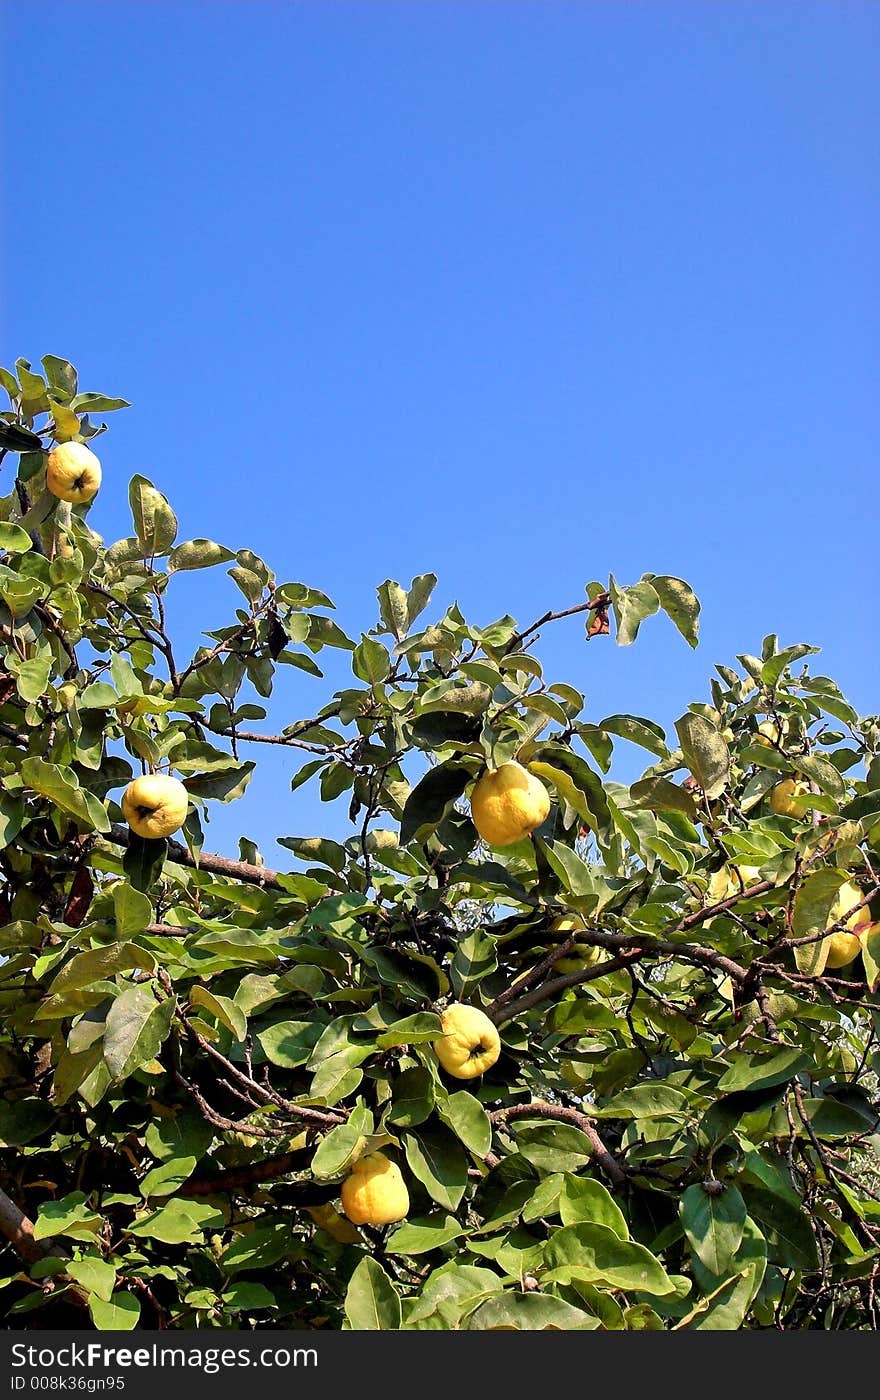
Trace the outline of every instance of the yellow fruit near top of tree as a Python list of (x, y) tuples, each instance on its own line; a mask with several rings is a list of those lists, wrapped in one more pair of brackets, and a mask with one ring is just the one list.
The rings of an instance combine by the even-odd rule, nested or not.
[(360, 1157), (353, 1165), (341, 1188), (341, 1201), (344, 1214), (353, 1224), (386, 1225), (404, 1219), (409, 1209), (409, 1197), (407, 1187), (399, 1167), (380, 1151)]
[(125, 819), (136, 834), (146, 839), (161, 839), (169, 836), (181, 828), (187, 816), (189, 797), (188, 791), (179, 779), (167, 774), (149, 774), (132, 780), (125, 789), (120, 804)]
[(864, 899), (864, 893), (853, 881), (847, 881), (841, 888), (829, 913), (828, 922), (830, 926), (845, 919), (845, 927), (831, 934), (824, 942), (827, 951), (825, 967), (833, 969), (846, 966), (855, 960), (861, 951), (863, 939), (872, 927), (872, 920), (869, 907), (856, 908)]
[(74, 504), (82, 504), (93, 500), (101, 484), (102, 470), (98, 457), (82, 443), (71, 441), (55, 446), (48, 454), (46, 470), (46, 483), (48, 490), (60, 500)]
[(759, 871), (757, 867), (726, 865), (713, 873), (707, 886), (707, 896), (710, 903), (715, 904), (738, 894), (750, 885), (760, 880)]
[(483, 1011), (476, 1007), (455, 1003), (443, 1010), (440, 1018), (443, 1034), (432, 1043), (441, 1066), (452, 1076), (461, 1079), (476, 1078), (498, 1061), (500, 1050), (500, 1038), (495, 1025)]
[[(780, 740), (780, 730), (775, 721), (768, 719), (759, 723), (754, 741), (758, 744), (767, 747), (778, 747)], [(786, 727), (783, 726), (783, 733)]]
[(808, 805), (803, 799), (810, 796), (809, 784), (805, 780), (794, 778), (786, 778), (773, 787), (770, 793), (769, 804), (772, 811), (777, 815), (793, 817), (800, 817), (804, 815)]
[(550, 796), (543, 783), (518, 762), (510, 761), (495, 769), (488, 769), (476, 783), (471, 794), (471, 813), (473, 822), (482, 840), (491, 845), (504, 846), (517, 842), (541, 825), (550, 811)]

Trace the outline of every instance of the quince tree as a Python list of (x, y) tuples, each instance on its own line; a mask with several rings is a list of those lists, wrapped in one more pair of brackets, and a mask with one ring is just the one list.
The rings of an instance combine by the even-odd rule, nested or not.
[[(281, 577), (251, 549), (183, 533), (161, 487), (139, 475), (130, 480), (131, 535), (108, 543), (100, 533), (103, 499), (121, 484), (100, 462), (105, 419), (126, 402), (80, 389), (71, 363), (52, 356), (0, 372), (10, 405), (0, 415), (5, 494), (0, 501), (0, 1278), (8, 1326), (604, 1330), (876, 1328), (880, 1239), (878, 1136), (880, 734), (813, 665), (814, 647), (766, 637), (759, 652), (722, 665), (668, 734), (651, 716), (592, 713), (578, 689), (540, 664), (540, 635), (560, 617), (583, 614), (591, 660), (607, 634), (624, 646), (661, 609), (694, 647), (700, 604), (682, 579), (648, 573), (630, 586), (608, 577), (535, 621), (474, 620), (432, 607), (433, 575), (379, 584), (374, 626), (349, 637), (320, 588)], [(301, 761), (292, 783), (343, 809), (328, 835), (278, 833), (282, 859), (243, 839), (236, 854), (206, 850), (205, 817), (244, 794), (256, 763), (284, 749)], [(210, 570), (239, 597), (191, 656), (182, 653), (174, 614), (194, 570)], [(294, 666), (316, 690), (311, 712), (266, 726), (277, 667)], [(330, 695), (318, 665), (331, 648), (351, 671)], [(645, 754), (641, 776), (620, 780), (620, 741)]]

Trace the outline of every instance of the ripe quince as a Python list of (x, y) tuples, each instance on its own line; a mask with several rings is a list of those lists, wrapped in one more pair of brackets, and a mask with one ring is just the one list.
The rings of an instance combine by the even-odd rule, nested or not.
[(120, 803), (124, 817), (133, 831), (144, 839), (160, 839), (170, 836), (182, 826), (186, 818), (189, 802), (189, 795), (181, 780), (167, 774), (149, 774), (132, 780), (125, 789)]
[(82, 443), (71, 441), (58, 445), (49, 452), (46, 470), (46, 482), (48, 490), (60, 500), (75, 504), (82, 504), (92, 500), (100, 487), (102, 476), (101, 464), (97, 456)]
[(500, 1039), (496, 1027), (486, 1014), (478, 1008), (454, 1002), (443, 1011), (440, 1017), (443, 1035), (433, 1042), (433, 1047), (442, 1066), (453, 1078), (470, 1079), (478, 1077), (497, 1062), (500, 1052)]
[(518, 762), (510, 761), (495, 769), (488, 769), (475, 784), (471, 796), (471, 813), (474, 824), (481, 838), (490, 845), (505, 846), (517, 842), (541, 825), (550, 811), (550, 796), (543, 783)]
[(408, 1190), (399, 1167), (380, 1151), (358, 1158), (341, 1188), (341, 1201), (344, 1214), (353, 1224), (386, 1225), (405, 1218), (409, 1208)]

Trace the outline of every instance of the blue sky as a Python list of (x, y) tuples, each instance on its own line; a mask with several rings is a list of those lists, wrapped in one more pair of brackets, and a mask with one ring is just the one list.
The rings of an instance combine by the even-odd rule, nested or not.
[[(8, 0), (0, 12), (4, 53), (1, 361), (53, 352), (79, 364), (82, 385), (132, 400), (101, 445), (106, 481), (89, 520), (108, 540), (130, 533), (125, 484), (138, 470), (169, 494), (186, 537), (204, 535), (263, 554), (281, 580), (304, 580), (329, 591), (349, 632), (373, 624), (377, 583), (434, 570), (439, 611), (454, 598), (478, 622), (510, 611), (523, 622), (581, 600), (588, 579), (670, 572), (688, 579), (703, 600), (702, 645), (692, 654), (665, 620), (651, 620), (631, 650), (585, 641), (579, 619), (547, 633), (540, 650), (550, 672), (585, 689), (591, 719), (624, 709), (670, 725), (692, 699), (704, 699), (713, 664), (759, 648), (764, 631), (822, 646), (821, 664), (863, 712), (876, 711), (878, 226), (879, 8), (869, 3), (757, 0), (623, 3), (407, 2), (311, 3), (50, 3)], [(238, 832), (260, 840), (272, 864), (274, 835), (345, 830), (307, 791), (289, 794), (293, 757), (260, 748), (261, 771), (241, 804), (213, 820), (207, 845), (232, 849)], [(238, 594), (224, 577), (180, 580), (174, 627), (181, 640), (229, 619)], [(343, 676), (337, 664), (326, 684), (285, 674), (267, 729), (313, 711)]]

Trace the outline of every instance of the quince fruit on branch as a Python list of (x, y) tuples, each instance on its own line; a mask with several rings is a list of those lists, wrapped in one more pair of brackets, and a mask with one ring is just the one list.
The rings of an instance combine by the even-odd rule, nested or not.
[(406, 1185), (399, 1167), (380, 1151), (362, 1157), (355, 1162), (341, 1189), (341, 1201), (344, 1214), (352, 1224), (385, 1225), (404, 1219), (409, 1209), (409, 1197)]
[(478, 833), (487, 844), (501, 846), (513, 844), (529, 834), (543, 823), (550, 810), (550, 796), (543, 783), (518, 762), (510, 761), (495, 769), (489, 769), (477, 781), (471, 795), (471, 816)]
[(792, 817), (802, 817), (805, 813), (809, 804), (803, 800), (810, 797), (809, 783), (798, 778), (786, 778), (773, 787), (770, 793), (769, 804), (774, 814)]
[[(552, 965), (554, 971), (563, 974), (585, 971), (600, 960), (604, 952), (602, 948), (587, 943), (575, 942), (567, 953), (554, 961)], [(550, 933), (565, 935), (586, 928), (586, 923), (580, 915), (565, 915), (554, 920), (550, 927)]]
[(48, 490), (60, 500), (74, 504), (82, 504), (91, 501), (97, 493), (101, 484), (102, 470), (98, 457), (82, 443), (71, 441), (56, 446), (48, 454), (46, 473), (46, 483)]
[(168, 774), (150, 774), (132, 780), (125, 789), (120, 803), (124, 818), (135, 833), (145, 839), (161, 839), (169, 836), (181, 828), (186, 818), (189, 802), (188, 791), (180, 780)]
[(496, 1027), (486, 1014), (478, 1008), (455, 1002), (443, 1011), (440, 1017), (443, 1035), (432, 1043), (441, 1066), (455, 1079), (475, 1079), (496, 1063), (500, 1053), (500, 1039)]
[(713, 873), (707, 886), (707, 896), (710, 904), (719, 903), (740, 893), (750, 885), (760, 880), (758, 867), (725, 865)]
[(852, 881), (847, 881), (841, 888), (829, 915), (828, 924), (833, 925), (845, 918), (846, 927), (832, 934), (824, 941), (828, 950), (824, 967), (834, 969), (849, 965), (861, 952), (862, 940), (872, 928), (872, 918), (869, 906), (855, 908), (865, 897), (861, 889)]

